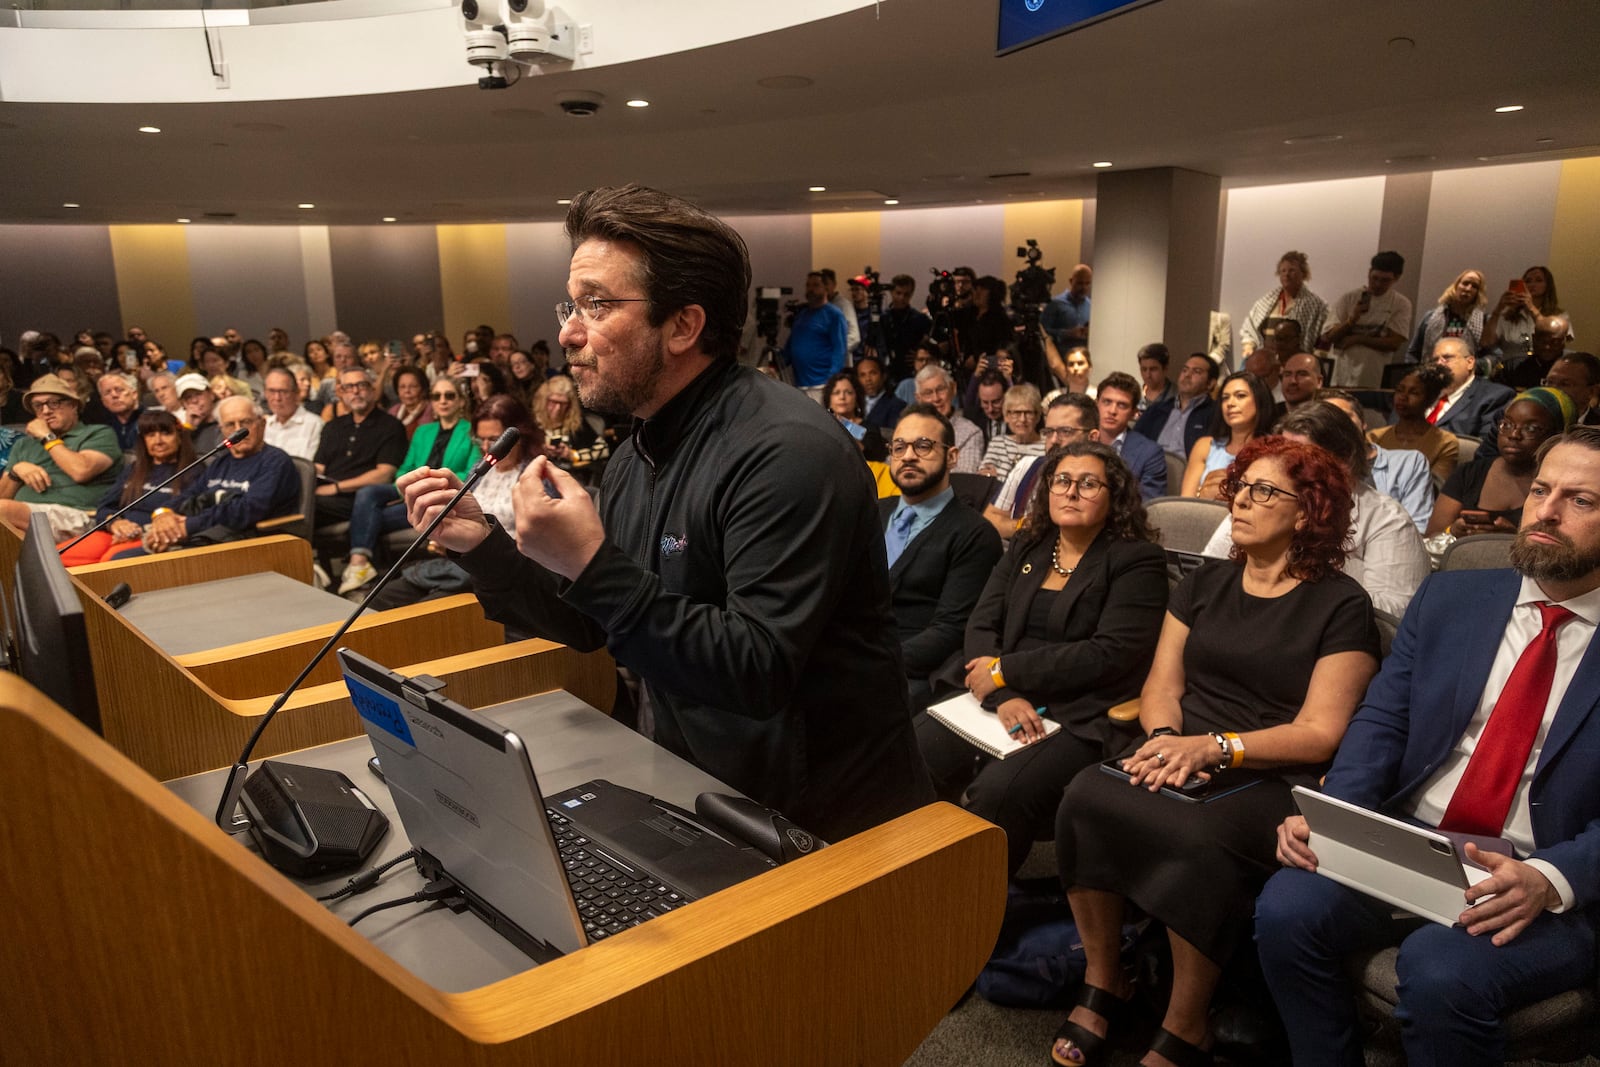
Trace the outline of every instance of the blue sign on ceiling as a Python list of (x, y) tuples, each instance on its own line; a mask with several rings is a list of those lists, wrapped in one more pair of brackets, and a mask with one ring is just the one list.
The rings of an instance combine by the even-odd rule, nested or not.
[(1149, 3), (1154, 0), (999, 0), (999, 17), (996, 53), (1003, 54), (1076, 29)]

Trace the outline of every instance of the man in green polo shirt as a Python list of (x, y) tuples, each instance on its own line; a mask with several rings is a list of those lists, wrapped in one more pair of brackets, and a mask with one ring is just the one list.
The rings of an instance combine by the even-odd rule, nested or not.
[(94, 510), (115, 479), (123, 459), (115, 435), (108, 426), (81, 423), (81, 402), (67, 383), (52, 373), (37, 378), (23, 398), (24, 406), (36, 416), (25, 428), (26, 436), (14, 443), (5, 475), (0, 478), (0, 519), (18, 529), (25, 529), (33, 512), (45, 513), (58, 541), (73, 537), (90, 527)]

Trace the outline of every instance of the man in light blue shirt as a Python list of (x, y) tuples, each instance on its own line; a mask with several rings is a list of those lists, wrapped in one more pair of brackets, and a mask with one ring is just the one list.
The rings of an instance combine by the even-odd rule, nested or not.
[(1068, 277), (1068, 289), (1053, 299), (1041, 312), (1040, 324), (1053, 340), (1059, 351), (1064, 353), (1070, 348), (1087, 344), (1090, 316), (1090, 290), (1092, 282), (1092, 270), (1087, 264), (1078, 264)]
[[(1417, 527), (1419, 532), (1424, 534), (1436, 500), (1436, 492), (1427, 458), (1423, 453), (1411, 450), (1391, 450), (1370, 444), (1368, 453), (1371, 464), (1370, 479), (1375, 488), (1399, 502)], [(1315, 393), (1315, 399), (1326, 401), (1345, 412), (1365, 437), (1367, 432), (1363, 407), (1353, 394), (1339, 388), (1324, 388)]]

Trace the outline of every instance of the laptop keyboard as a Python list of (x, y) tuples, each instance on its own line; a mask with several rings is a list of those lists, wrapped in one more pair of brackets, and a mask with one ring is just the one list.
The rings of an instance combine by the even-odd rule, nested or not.
[(591, 942), (600, 940), (678, 907), (688, 901), (681, 894), (646, 874), (635, 875), (615, 867), (590, 847), (590, 841), (575, 828), (566, 817), (553, 809), (546, 808), (550, 824), (583, 925)]

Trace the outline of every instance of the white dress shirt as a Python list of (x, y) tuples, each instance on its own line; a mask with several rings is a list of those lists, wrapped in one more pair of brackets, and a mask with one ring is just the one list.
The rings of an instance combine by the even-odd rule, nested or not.
[(270, 414), (266, 417), (265, 442), (287, 452), (290, 456), (313, 460), (318, 448), (323, 427), (322, 419), (301, 406), (297, 406), (293, 415), (284, 423), (276, 415)]
[[(1495, 705), (1523, 652), (1542, 629), (1542, 617), (1537, 605), (1550, 599), (1533, 580), (1525, 577), (1477, 706), (1463, 736), (1412, 801), (1409, 813), (1429, 826), (1439, 825)], [(1575, 614), (1557, 630), (1557, 664), (1548, 702), (1502, 834), (1523, 857), (1535, 850), (1530, 804), (1530, 788), (1549, 727), (1600, 621), (1600, 588), (1559, 604)], [(1572, 887), (1560, 871), (1546, 861), (1535, 859), (1526, 861), (1543, 873), (1557, 890), (1562, 902), (1558, 912), (1571, 907), (1575, 899)]]

